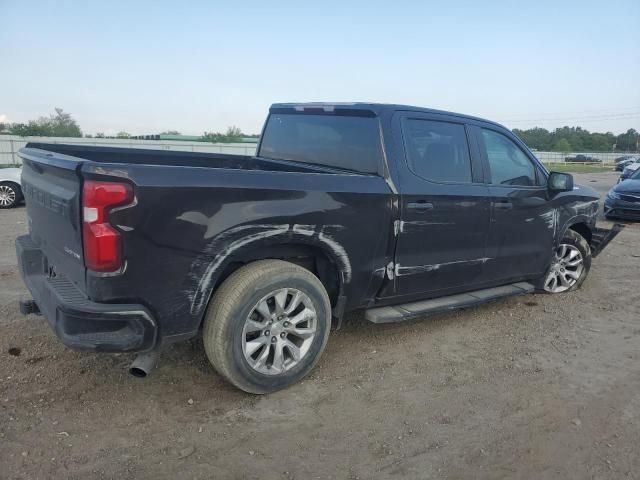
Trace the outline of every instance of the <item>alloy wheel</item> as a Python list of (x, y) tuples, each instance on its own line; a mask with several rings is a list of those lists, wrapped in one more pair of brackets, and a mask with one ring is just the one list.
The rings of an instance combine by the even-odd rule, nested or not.
[(16, 194), (15, 190), (11, 187), (7, 185), (0, 185), (0, 206), (4, 207), (8, 207), (14, 204), (16, 200)]
[(315, 309), (309, 297), (302, 291), (291, 288), (281, 288), (270, 293), (261, 299), (252, 309), (245, 321), (242, 334), (242, 348), (245, 360), (253, 370), (266, 375), (278, 375), (296, 366), (307, 354), (316, 335), (317, 323), (317, 317)]
[(576, 246), (569, 244), (561, 244), (556, 251), (553, 261), (544, 283), (544, 290), (551, 293), (560, 293), (568, 290), (576, 284), (582, 274), (584, 267), (583, 263), (584, 261), (582, 254)]

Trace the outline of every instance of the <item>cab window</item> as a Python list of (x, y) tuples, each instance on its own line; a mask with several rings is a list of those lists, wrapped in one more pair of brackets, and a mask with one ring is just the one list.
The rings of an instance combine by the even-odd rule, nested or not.
[(482, 129), (481, 139), (482, 137), (481, 148), (484, 148), (489, 166), (491, 179), (491, 184), (497, 185), (516, 186), (537, 186), (535, 166), (526, 154), (510, 139), (504, 135), (495, 131), (487, 129)]
[(403, 128), (408, 167), (418, 176), (430, 181), (441, 183), (472, 183), (472, 174), (470, 158), (465, 129), (464, 125), (455, 123), (417, 119), (406, 119)]

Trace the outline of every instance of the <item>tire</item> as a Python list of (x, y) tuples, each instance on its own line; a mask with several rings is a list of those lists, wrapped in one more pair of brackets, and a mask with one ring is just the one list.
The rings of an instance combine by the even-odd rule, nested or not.
[(4, 209), (11, 208), (15, 207), (22, 199), (22, 194), (20, 186), (13, 182), (7, 182), (0, 182), (0, 209)]
[[(581, 287), (588, 275), (592, 260), (590, 247), (587, 241), (579, 234), (573, 230), (567, 229), (555, 253), (548, 270), (545, 274), (539, 281), (537, 287), (538, 290), (546, 293), (562, 293), (576, 290)], [(555, 286), (552, 278), (556, 277)], [(563, 283), (562, 278), (567, 283)], [(575, 254), (577, 251), (579, 255)]]
[[(308, 374), (318, 361), (327, 343), (331, 325), (331, 306), (326, 290), (318, 278), (309, 271), (297, 265), (282, 260), (260, 260), (242, 267), (225, 280), (215, 293), (209, 305), (204, 322), (203, 333), (204, 348), (212, 365), (228, 381), (240, 389), (253, 394), (264, 394), (285, 388), (299, 381)], [(297, 299), (301, 303), (289, 313), (282, 313), (292, 308)], [(294, 348), (298, 348), (299, 359), (295, 361)], [(299, 321), (301, 317), (309, 321)]]

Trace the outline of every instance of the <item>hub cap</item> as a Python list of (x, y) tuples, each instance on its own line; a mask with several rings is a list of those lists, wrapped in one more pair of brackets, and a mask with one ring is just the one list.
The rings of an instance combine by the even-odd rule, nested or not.
[(583, 256), (578, 248), (569, 244), (561, 244), (557, 250), (548, 274), (545, 280), (544, 289), (549, 292), (554, 293), (559, 293), (567, 290), (574, 286), (580, 277), (583, 271)]
[(15, 202), (16, 198), (16, 194), (13, 188), (5, 185), (0, 185), (0, 206), (4, 206), (6, 207), (11, 205)]
[(315, 309), (309, 297), (304, 293), (296, 289), (284, 288), (272, 292), (265, 296), (254, 306), (245, 322), (242, 335), (242, 348), (245, 359), (251, 368), (260, 373), (267, 375), (275, 375), (283, 373), (298, 364), (307, 354), (315, 336), (317, 327), (317, 317)]

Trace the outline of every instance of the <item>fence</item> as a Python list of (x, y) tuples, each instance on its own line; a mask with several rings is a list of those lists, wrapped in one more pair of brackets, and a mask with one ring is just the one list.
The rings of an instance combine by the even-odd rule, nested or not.
[(592, 157), (594, 162), (602, 162), (603, 165), (609, 165), (613, 166), (615, 163), (615, 159), (625, 155), (633, 155), (633, 153), (628, 154), (624, 153), (585, 152), (573, 152), (571, 153), (535, 151), (533, 152), (540, 161), (544, 163), (563, 163), (571, 160), (566, 160), (567, 158), (576, 157), (576, 155), (584, 155), (588, 157)]
[(160, 140), (103, 139), (99, 138), (76, 138), (54, 137), (24, 137), (9, 135), (0, 135), (0, 165), (21, 165), (21, 160), (17, 152), (29, 142), (48, 143), (59, 143), (79, 145), (96, 146), (122, 147), (147, 149), (180, 151), (245, 155), (255, 155), (256, 144), (240, 143), (231, 143), (227, 144), (184, 141)]
[[(32, 137), (24, 137), (8, 135), (0, 135), (0, 165), (7, 164), (20, 165), (21, 162), (17, 152), (29, 142), (75, 144), (88, 145), (167, 150), (214, 153), (223, 153), (243, 155), (255, 155), (256, 144), (238, 143), (224, 144), (220, 143), (216, 144), (200, 142), (163, 140), (102, 139), (96, 138)], [(589, 156), (600, 161), (605, 165), (614, 165), (614, 160), (624, 154), (620, 153), (596, 153), (582, 152), (568, 153), (535, 151), (534, 154), (544, 163), (563, 163), (567, 157), (574, 157), (578, 154)]]

